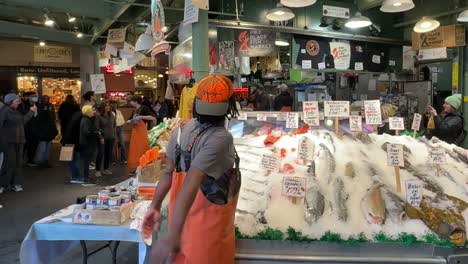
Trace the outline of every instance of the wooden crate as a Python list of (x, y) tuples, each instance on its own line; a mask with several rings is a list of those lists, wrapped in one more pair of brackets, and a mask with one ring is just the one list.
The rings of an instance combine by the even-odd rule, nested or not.
[(100, 210), (95, 210), (77, 209), (74, 211), (73, 222), (74, 224), (93, 225), (120, 225), (124, 223), (129, 219), (133, 209), (136, 203), (131, 202), (121, 206), (120, 211)]

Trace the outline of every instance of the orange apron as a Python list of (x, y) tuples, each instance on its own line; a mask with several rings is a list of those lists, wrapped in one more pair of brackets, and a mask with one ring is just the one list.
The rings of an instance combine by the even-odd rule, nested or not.
[[(234, 222), (235, 214), (238, 198), (238, 194), (229, 200), (227, 204), (223, 205), (217, 205), (212, 203), (207, 200), (202, 192), (199, 189), (197, 195), (187, 216), (183, 229), (179, 254), (173, 259), (173, 263), (180, 264), (234, 264), (236, 250), (235, 245), (235, 229)], [(172, 214), (175, 203), (176, 197), (184, 181), (186, 175), (185, 171), (181, 173), (173, 172), (169, 209), (169, 223), (172, 223)]]
[(131, 135), (129, 147), (128, 162), (128, 167), (130, 171), (134, 171), (138, 167), (140, 158), (150, 148), (149, 144), (147, 128), (146, 124), (141, 120), (133, 124)]

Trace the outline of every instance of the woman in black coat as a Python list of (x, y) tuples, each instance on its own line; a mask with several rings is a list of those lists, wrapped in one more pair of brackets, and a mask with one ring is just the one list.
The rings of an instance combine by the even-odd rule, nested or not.
[(37, 123), (38, 128), (37, 133), (39, 141), (38, 152), (38, 163), (43, 167), (50, 167), (49, 161), (50, 149), (52, 140), (58, 135), (58, 132), (55, 121), (55, 111), (53, 107), (49, 102), (49, 96), (43, 96), (38, 108)]
[(64, 144), (64, 140), (63, 139), (66, 133), (65, 132), (68, 125), (73, 116), (76, 112), (80, 112), (80, 108), (75, 99), (73, 95), (67, 95), (65, 100), (61, 105), (59, 108), (58, 113), (58, 117), (60, 121), (60, 127), (62, 138), (61, 143)]

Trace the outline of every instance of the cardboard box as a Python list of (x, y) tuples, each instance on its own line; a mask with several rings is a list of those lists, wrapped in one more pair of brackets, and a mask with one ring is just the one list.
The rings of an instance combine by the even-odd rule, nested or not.
[(83, 208), (81, 209), (77, 209), (74, 211), (73, 222), (74, 224), (93, 225), (120, 225), (124, 223), (129, 219), (135, 205), (135, 203), (131, 202), (125, 204), (120, 207), (120, 211), (100, 210), (87, 210)]
[(162, 171), (162, 164), (161, 160), (155, 160), (155, 161), (149, 164), (144, 168), (142, 169), (141, 174), (140, 176), (139, 174), (138, 180), (139, 182), (148, 183), (156, 183), (160, 178)]
[(446, 47), (450, 47), (465, 46), (465, 29), (464, 25), (451, 25), (447, 26), (442, 26), (432, 31), (425, 33), (420, 33), (412, 32), (412, 46), (414, 50), (428, 49)]

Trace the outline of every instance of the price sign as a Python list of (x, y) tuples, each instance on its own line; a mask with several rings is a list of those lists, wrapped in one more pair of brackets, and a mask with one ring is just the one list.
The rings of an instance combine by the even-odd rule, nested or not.
[(414, 116), (412, 124), (412, 130), (417, 131), (421, 130), (420, 129), (420, 127), (422, 119), (422, 115), (417, 113), (415, 113)]
[(432, 148), (429, 153), (430, 158), (430, 162), (433, 164), (439, 165), (443, 165), (447, 164), (447, 159), (445, 150), (442, 148)]
[(318, 62), (318, 69), (321, 70), (326, 68), (326, 64), (324, 62), (320, 62), (319, 64)]
[(266, 113), (261, 113), (257, 114), (257, 121), (267, 121), (267, 117)]
[(263, 154), (261, 162), (261, 168), (268, 171), (276, 171), (278, 167), (278, 159), (276, 156)]
[(286, 121), (287, 117), (287, 114), (285, 113), (280, 113), (276, 114), (276, 117), (277, 121)]
[(303, 197), (305, 196), (306, 186), (306, 178), (304, 177), (293, 177), (285, 176), (284, 178), (283, 176), (282, 189), (282, 195), (285, 196), (299, 197)]
[(391, 117), (390, 116), (389, 121), (390, 130), (396, 130), (401, 131), (405, 129), (404, 126), (404, 118), (400, 117)]
[(320, 126), (319, 106), (317, 101), (304, 101), (303, 104), (303, 108), (304, 122), (309, 125), (312, 126)]
[(404, 167), (404, 158), (403, 145), (399, 144), (387, 144), (387, 162), (388, 166), (400, 167)]
[(350, 107), (350, 102), (348, 101), (325, 101), (324, 104), (324, 115), (327, 117), (340, 117), (347, 118), (349, 117)]
[(369, 101), (364, 101), (366, 124), (371, 125), (378, 125), (382, 124), (381, 109), (381, 104), (379, 100), (371, 100)]
[(349, 120), (350, 130), (354, 132), (362, 132), (362, 117), (360, 116), (350, 116)]
[(304, 136), (304, 137), (301, 138), (298, 143), (298, 159), (307, 160), (312, 160), (313, 158), (314, 148), (314, 144), (310, 138)]
[(292, 113), (287, 113), (286, 126), (286, 128), (299, 128), (299, 113), (290, 112)]
[(406, 197), (407, 201), (411, 206), (415, 207), (419, 207), (422, 200), (422, 185), (420, 181), (416, 180), (407, 180), (409, 181), (405, 181), (406, 191)]
[(312, 67), (312, 61), (310, 60), (303, 60), (302, 63), (302, 69), (311, 69)]
[(363, 62), (356, 62), (355, 65), (355, 69), (356, 71), (360, 71), (364, 70), (364, 66)]
[(243, 121), (247, 120), (247, 113), (245, 112), (239, 112), (239, 115), (237, 119), (239, 120), (243, 120)]
[(319, 119), (323, 121), (324, 119), (325, 121), (325, 116), (323, 111), (319, 111)]

